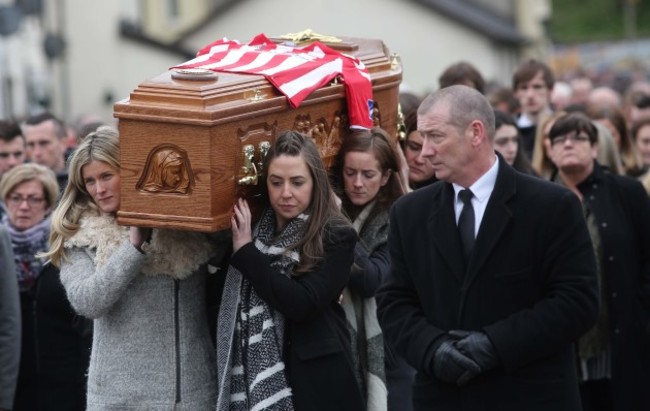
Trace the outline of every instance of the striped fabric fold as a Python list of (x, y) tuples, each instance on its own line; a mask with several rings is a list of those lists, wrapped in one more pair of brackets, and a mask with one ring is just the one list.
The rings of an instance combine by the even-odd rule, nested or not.
[(205, 69), (216, 71), (263, 75), (273, 86), (286, 96), (291, 106), (296, 108), (314, 91), (326, 85), (340, 75), (345, 86), (350, 126), (358, 128), (369, 128), (373, 127), (372, 114), (374, 104), (371, 78), (364, 64), (356, 58), (339, 52), (319, 42), (315, 42), (303, 47), (298, 47), (276, 44), (269, 40), (264, 34), (260, 34), (247, 44), (225, 39), (218, 40), (202, 48), (194, 59), (173, 67), (171, 69)]

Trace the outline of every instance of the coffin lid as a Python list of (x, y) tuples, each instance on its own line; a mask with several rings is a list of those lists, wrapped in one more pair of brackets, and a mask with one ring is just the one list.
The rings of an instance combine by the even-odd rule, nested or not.
[[(291, 107), (285, 97), (261, 75), (216, 72), (216, 79), (200, 80), (183, 79), (174, 76), (174, 70), (170, 70), (142, 83), (130, 94), (130, 98), (117, 102), (114, 106), (114, 116), (119, 119), (134, 119), (193, 124), (214, 125), (229, 121), (245, 112), (253, 111), (259, 114), (279, 110), (285, 110)], [(343, 53), (356, 57), (366, 65), (372, 79), (373, 89), (391, 84), (401, 79), (401, 66), (396, 55), (391, 56), (382, 40), (346, 37), (340, 37), (341, 43), (323, 43)], [(314, 91), (302, 102), (300, 107), (318, 103), (322, 101), (345, 96), (344, 86), (338, 83), (334, 83)], [(280, 43), (281, 39), (271, 38)]]

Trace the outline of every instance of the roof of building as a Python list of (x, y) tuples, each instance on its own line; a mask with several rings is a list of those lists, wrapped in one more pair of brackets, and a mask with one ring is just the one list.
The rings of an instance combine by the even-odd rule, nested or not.
[[(515, 46), (523, 45), (528, 41), (519, 31), (512, 20), (501, 17), (490, 11), (466, 0), (412, 0), (458, 23), (476, 31), (499, 43)], [(181, 34), (176, 41), (169, 43), (163, 42), (144, 32), (134, 23), (124, 20), (120, 21), (120, 31), (121, 35), (132, 40), (168, 51), (191, 59), (195, 54), (184, 46), (183, 40), (200, 30), (225, 13), (232, 7), (236, 0), (223, 2), (222, 7), (217, 7), (195, 26)]]
[(520, 45), (524, 44), (528, 41), (519, 31), (516, 27), (513, 21), (503, 18), (475, 4), (462, 0), (412, 0), (415, 2), (430, 8), (443, 15), (471, 29), (473, 29), (487, 36), (497, 42), (514, 45)]

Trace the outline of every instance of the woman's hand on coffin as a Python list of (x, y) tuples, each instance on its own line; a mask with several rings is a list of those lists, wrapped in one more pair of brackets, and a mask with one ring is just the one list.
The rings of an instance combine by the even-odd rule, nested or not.
[(233, 245), (233, 252), (235, 252), (244, 245), (252, 241), (251, 219), (252, 220), (250, 209), (245, 199), (238, 199), (234, 207), (233, 214), (231, 218), (232, 237)]
[(136, 249), (142, 253), (144, 253), (142, 249), (142, 245), (146, 242), (150, 241), (152, 233), (152, 231), (150, 228), (134, 227), (130, 227), (129, 235), (130, 241)]

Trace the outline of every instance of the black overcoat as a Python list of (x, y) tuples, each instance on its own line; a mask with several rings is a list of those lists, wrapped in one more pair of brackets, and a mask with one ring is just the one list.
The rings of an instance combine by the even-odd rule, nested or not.
[(612, 357), (612, 394), (616, 410), (650, 410), (650, 342), (648, 336), (650, 320), (650, 200), (641, 183), (632, 178), (615, 175), (595, 163), (593, 173), (577, 187), (595, 218), (600, 236), (602, 269)]
[(48, 263), (42, 270), (35, 285), (34, 308), (37, 374), (37, 388), (39, 404), (38, 411), (81, 411), (86, 409), (86, 377), (89, 365), (92, 342), (92, 321), (77, 315), (68, 300), (59, 276), (59, 269)]
[[(451, 184), (441, 181), (398, 199), (391, 212), (389, 243), (392, 268), (387, 280), (378, 292), (378, 314), (384, 332), (410, 364), (419, 369), (414, 391), (415, 409), (458, 410), (573, 411), (580, 409), (573, 342), (595, 323), (599, 307), (594, 253), (577, 196), (565, 188), (516, 172), (500, 158), (497, 179), (479, 229), (471, 258), (466, 267), (462, 255), (454, 211), (454, 191)], [(451, 329), (484, 330), (495, 346), (501, 365), (496, 369), (483, 374), (462, 388), (441, 381), (432, 376), (433, 341)]]

